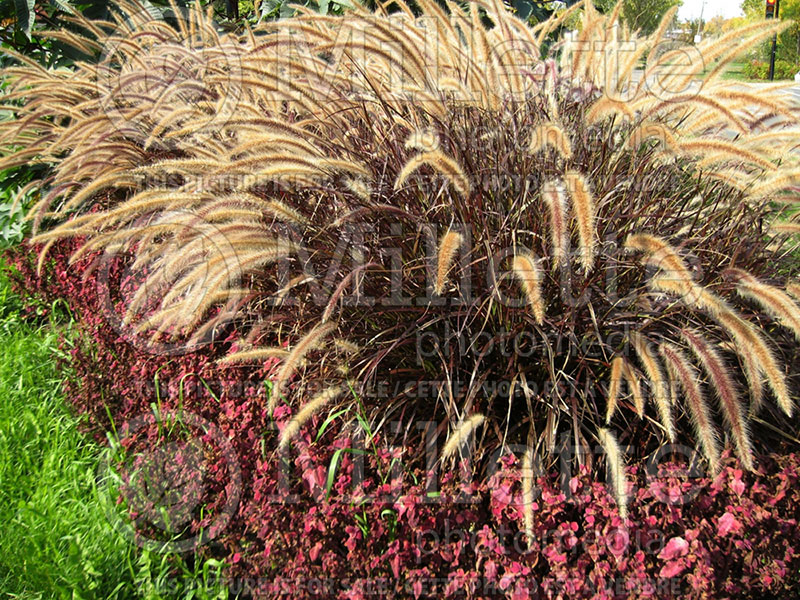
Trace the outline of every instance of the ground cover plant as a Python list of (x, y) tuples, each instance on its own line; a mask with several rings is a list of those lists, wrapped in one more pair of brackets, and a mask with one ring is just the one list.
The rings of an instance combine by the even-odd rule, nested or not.
[[(728, 62), (781, 29), (781, 24), (756, 24), (690, 50), (656, 51), (673, 14), (650, 36), (642, 39), (586, 4), (578, 37), (548, 42), (559, 18), (530, 28), (497, 4), (421, 4), (389, 13), (354, 10), (342, 19), (308, 12), (237, 34), (220, 32), (199, 8), (167, 24), (138, 4), (122, 4), (115, 24), (76, 20), (86, 36), (65, 35), (88, 56), (73, 69), (43, 69), (20, 56), (5, 102), (16, 118), (0, 126), (8, 168), (32, 162), (52, 168), (38, 203), (31, 209), (40, 279), (25, 256), (17, 257), (21, 283), (50, 297), (67, 296), (76, 306), (87, 335), (73, 353), (78, 375), (70, 395), (104, 429), (151, 409), (189, 410), (217, 426), (237, 458), (217, 450), (209, 460), (208, 500), (185, 531), (201, 536), (236, 496), (238, 508), (205, 551), (229, 557), (234, 574), (333, 573), (342, 556), (312, 534), (293, 542), (290, 531), (333, 530), (346, 539), (351, 572), (365, 578), (381, 573), (406, 583), (415, 581), (402, 565), (415, 551), (398, 481), (414, 481), (408, 496), (436, 499), (424, 515), (439, 527), (450, 517), (474, 530), (511, 521), (525, 543), (506, 567), (537, 572), (537, 531), (566, 524), (539, 511), (535, 497), (548, 478), (517, 477), (515, 509), (493, 514), (487, 499), (498, 488), (497, 457), (515, 451), (524, 473), (605, 468), (615, 500), (617, 525), (650, 517), (646, 499), (631, 488), (636, 475), (624, 466), (667, 448), (709, 473), (702, 487), (716, 486), (737, 468), (760, 474), (760, 455), (796, 444), (794, 412), (800, 321), (792, 253), (797, 224), (785, 217), (800, 172), (793, 157), (797, 115), (780, 85), (749, 92), (721, 77)], [(767, 590), (797, 586), (791, 522), (777, 507), (773, 528), (778, 565), (731, 541), (727, 550), (748, 553), (736, 566), (754, 579), (758, 564), (771, 568)], [(694, 574), (695, 593), (747, 593), (726, 575), (702, 571), (722, 564), (711, 549)], [(703, 549), (743, 527), (743, 515), (717, 505), (719, 524), (697, 522)], [(478, 568), (473, 549), (425, 561), (422, 579)], [(688, 555), (684, 534), (659, 556), (667, 562)], [(141, 445), (165, 438), (155, 423), (134, 436)], [(434, 492), (421, 484), (436, 467), (448, 486)], [(552, 573), (562, 554), (556, 551), (541, 568), (562, 583), (570, 571)], [(695, 554), (662, 574), (666, 579), (683, 574)], [(472, 504), (456, 501), (466, 472)], [(356, 493), (333, 505), (325, 499), (352, 486)], [(303, 475), (281, 481), (282, 467), (293, 463)], [(392, 498), (364, 506), (364, 494)], [(231, 476), (230, 462), (238, 462), (242, 479)], [(316, 542), (292, 559), (293, 547)]]

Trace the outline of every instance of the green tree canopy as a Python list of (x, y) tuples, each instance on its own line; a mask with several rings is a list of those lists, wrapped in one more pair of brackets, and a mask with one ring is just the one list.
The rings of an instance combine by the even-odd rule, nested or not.
[[(621, 12), (622, 19), (631, 30), (638, 30), (644, 34), (650, 34), (656, 29), (663, 17), (670, 8), (681, 5), (683, 0), (624, 0)], [(613, 9), (616, 4), (617, 0), (595, 0), (595, 4), (600, 11), (605, 12)]]

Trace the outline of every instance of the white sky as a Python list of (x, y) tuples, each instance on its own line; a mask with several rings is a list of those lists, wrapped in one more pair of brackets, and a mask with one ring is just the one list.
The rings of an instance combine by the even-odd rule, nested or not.
[(741, 10), (741, 0), (704, 0), (683, 0), (683, 4), (679, 9), (678, 15), (680, 19), (685, 20), (697, 19), (700, 16), (702, 4), (705, 3), (705, 7), (703, 11), (703, 19), (707, 21), (718, 15), (728, 18), (739, 16), (743, 14)]

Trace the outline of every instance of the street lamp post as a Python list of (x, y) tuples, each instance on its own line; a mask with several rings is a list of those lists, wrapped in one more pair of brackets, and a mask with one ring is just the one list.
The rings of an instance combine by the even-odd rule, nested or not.
[[(766, 0), (766, 19), (779, 18), (779, 4), (780, 0)], [(773, 35), (770, 61), (769, 76), (770, 81), (774, 80), (774, 74), (776, 55), (777, 37), (777, 33)]]
[(704, 9), (706, 1), (707, 0), (703, 0), (701, 6), (701, 10), (698, 24), (698, 28), (696, 33), (694, 37), (694, 43), (698, 44), (702, 41), (703, 19)]

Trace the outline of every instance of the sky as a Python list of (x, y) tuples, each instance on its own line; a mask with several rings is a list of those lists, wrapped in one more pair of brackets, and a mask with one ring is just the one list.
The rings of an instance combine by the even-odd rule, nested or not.
[[(703, 11), (703, 17), (706, 21), (718, 15), (728, 18), (739, 16), (743, 14), (740, 7), (740, 0), (705, 0), (705, 7)], [(680, 19), (685, 20), (697, 19), (700, 15), (703, 0), (683, 0), (683, 4), (679, 9), (678, 15)]]

